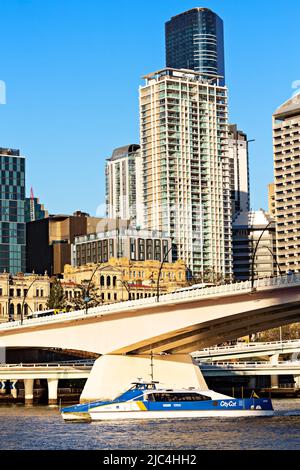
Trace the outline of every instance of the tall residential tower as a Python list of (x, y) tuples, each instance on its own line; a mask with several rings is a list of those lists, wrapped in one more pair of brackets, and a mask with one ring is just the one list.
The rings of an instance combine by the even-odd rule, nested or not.
[(188, 69), (213, 75), (220, 75), (224, 78), (220, 80), (220, 84), (224, 86), (225, 80), (223, 23), (221, 18), (208, 8), (194, 8), (173, 17), (165, 24), (166, 48), (166, 67), (171, 68), (184, 69)]
[(106, 168), (106, 213), (108, 217), (113, 219), (118, 218), (131, 220), (132, 224), (136, 226), (140, 226), (142, 222), (142, 161), (140, 151), (140, 146), (136, 144), (131, 144), (126, 146), (118, 148), (114, 150), (111, 158), (107, 159)]
[(300, 93), (294, 97), (290, 99), (277, 109), (273, 116), (273, 134), (274, 156), (275, 190), (276, 243), (277, 247), (277, 261), (282, 271), (299, 271), (300, 267)]
[(227, 112), (227, 89), (219, 84), (219, 78), (192, 71), (181, 71), (174, 69), (165, 69), (145, 76), (146, 84), (140, 88), (140, 131), (143, 168), (144, 222), (148, 229), (162, 230), (170, 234), (177, 249), (177, 257), (183, 259), (194, 274), (201, 278), (218, 280), (231, 277), (232, 270), (231, 247), (231, 215), (229, 169), (227, 146), (228, 133)]

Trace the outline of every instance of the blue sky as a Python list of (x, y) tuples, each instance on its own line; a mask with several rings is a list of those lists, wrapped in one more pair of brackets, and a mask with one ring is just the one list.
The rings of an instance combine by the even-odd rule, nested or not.
[(170, 17), (188, 9), (198, 6), (211, 8), (223, 18), (225, 26), (225, 45), (226, 77), (230, 99), (230, 121), (238, 124), (255, 142), (250, 144), (251, 206), (256, 209), (267, 206), (267, 183), (273, 180), (272, 137), (272, 112), (293, 94), (292, 83), (300, 79), (299, 60), (299, 28), (300, 6), (299, 0), (242, 0), (208, 0), (199, 2), (180, 0), (154, 0), (147, 2), (136, 0), (107, 2), (95, 0), (0, 0), (1, 35), (0, 40), (0, 79), (6, 83), (6, 105), (0, 105), (0, 146), (18, 148), (27, 158), (27, 194), (31, 187), (51, 213), (71, 213), (78, 209), (95, 214), (99, 205), (103, 204), (105, 191), (104, 167), (105, 161), (115, 147), (139, 141), (138, 114), (138, 91), (142, 75), (165, 66), (164, 43), (164, 24)]

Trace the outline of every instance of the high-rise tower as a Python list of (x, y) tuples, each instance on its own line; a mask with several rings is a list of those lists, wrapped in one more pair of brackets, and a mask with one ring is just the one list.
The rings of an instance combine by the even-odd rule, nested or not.
[(274, 156), (275, 190), (276, 243), (277, 245), (277, 261), (282, 271), (286, 272), (290, 270), (299, 272), (300, 268), (300, 161), (300, 93), (280, 106), (273, 115), (273, 134)]
[(166, 231), (170, 234), (177, 249), (177, 257), (183, 259), (197, 277), (214, 281), (231, 277), (232, 268), (231, 249), (231, 216), (229, 166), (227, 147), (228, 132), (227, 113), (227, 88), (219, 85), (219, 79), (195, 72), (172, 69), (165, 69), (146, 76), (146, 85), (140, 88), (140, 117), (141, 151), (143, 162), (144, 223), (149, 229)]
[(3, 148), (0, 148), (0, 168), (1, 172), (0, 193), (0, 272), (8, 272), (14, 274), (18, 272), (25, 272), (25, 249), (26, 245), (25, 238), (25, 158), (21, 156), (19, 150)]
[(224, 51), (224, 43), (223, 22), (220, 17), (208, 8), (194, 8), (173, 17), (165, 24), (166, 50), (166, 67), (170, 68), (187, 69), (214, 75), (219, 75), (224, 77), (219, 83), (224, 86), (225, 80)]

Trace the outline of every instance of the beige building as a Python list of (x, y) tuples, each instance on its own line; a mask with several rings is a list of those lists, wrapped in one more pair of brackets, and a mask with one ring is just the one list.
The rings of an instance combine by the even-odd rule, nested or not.
[[(146, 298), (156, 295), (158, 274), (161, 264), (159, 261), (131, 261), (126, 258), (111, 258), (107, 263), (99, 264), (99, 269), (95, 272), (92, 282), (97, 289), (97, 294), (104, 303)], [(87, 264), (87, 265), (75, 267), (68, 265), (65, 269), (62, 283), (66, 295), (66, 299), (72, 301), (76, 296), (80, 296), (82, 291), (80, 285), (89, 281), (93, 273), (97, 267), (97, 264)], [(171, 292), (186, 285), (186, 267), (183, 261), (178, 261), (174, 263), (164, 263), (161, 273), (159, 288), (160, 294)]]
[(271, 217), (275, 218), (275, 187), (274, 183), (270, 183), (269, 185), (268, 183), (268, 212)]
[(277, 109), (273, 116), (273, 134), (274, 156), (275, 190), (275, 206), (276, 228), (277, 254), (277, 260), (283, 272), (290, 271), (299, 271), (300, 265), (300, 95), (297, 95), (290, 99)]
[(24, 317), (26, 317), (28, 313), (46, 309), (50, 291), (50, 278), (46, 275), (34, 275), (36, 274), (26, 275), (22, 274), (10, 275), (7, 273), (2, 273), (0, 276), (0, 322), (8, 321), (10, 318), (16, 320), (21, 319), (22, 304)]
[(231, 236), (231, 211), (228, 150), (227, 88), (219, 85), (219, 77), (202, 74), (189, 70), (178, 70), (168, 68), (145, 76), (146, 84), (140, 88), (140, 133), (143, 164), (144, 224), (149, 230), (159, 230), (170, 234), (177, 249), (177, 257), (184, 260), (196, 277), (203, 278), (207, 272), (213, 271), (222, 278), (230, 278), (232, 273)]

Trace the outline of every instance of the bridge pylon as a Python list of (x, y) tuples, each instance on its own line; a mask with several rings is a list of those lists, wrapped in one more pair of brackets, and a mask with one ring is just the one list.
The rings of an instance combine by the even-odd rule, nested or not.
[(148, 382), (152, 380), (159, 382), (159, 386), (166, 388), (188, 388), (193, 387), (198, 389), (207, 390), (208, 388), (199, 367), (189, 354), (181, 354), (149, 355), (104, 355), (98, 358), (95, 362), (86, 383), (80, 398), (80, 402), (83, 403), (98, 400), (111, 400), (129, 388), (132, 382), (136, 382), (139, 378)]

